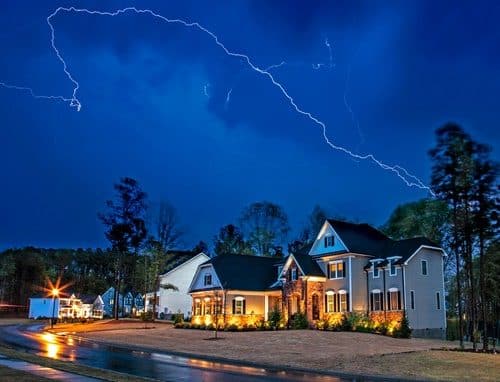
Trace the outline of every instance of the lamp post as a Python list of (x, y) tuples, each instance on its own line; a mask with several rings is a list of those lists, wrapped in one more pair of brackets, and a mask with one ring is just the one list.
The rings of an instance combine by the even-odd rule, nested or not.
[(53, 328), (55, 316), (55, 300), (58, 296), (59, 294), (59, 290), (55, 288), (51, 290), (53, 307), (52, 312), (51, 329)]

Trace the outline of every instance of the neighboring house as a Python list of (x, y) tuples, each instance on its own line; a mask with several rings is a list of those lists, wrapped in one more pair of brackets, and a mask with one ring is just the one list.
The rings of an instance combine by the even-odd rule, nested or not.
[[(120, 317), (127, 316), (137, 316), (143, 311), (144, 307), (144, 303), (142, 295), (138, 293), (130, 291), (123, 294), (119, 293), (118, 298), (118, 308)], [(114, 287), (110, 287), (107, 291), (102, 294), (103, 312), (105, 316), (113, 317), (114, 311), (114, 297), (115, 291)]]
[(191, 316), (191, 298), (189, 294), (189, 287), (195, 273), (199, 265), (210, 259), (207, 255), (202, 252), (184, 251), (174, 250), (166, 253), (172, 255), (171, 260), (167, 263), (163, 272), (160, 276), (160, 285), (172, 284), (179, 289), (177, 291), (173, 290), (160, 288), (158, 292), (157, 309), (158, 316), (167, 318), (173, 314), (181, 313), (186, 317)]
[(277, 306), (287, 320), (297, 313), (305, 313), (310, 324), (320, 320), (339, 321), (345, 312), (367, 313), (375, 322), (385, 322), (392, 326), (396, 325), (406, 311), (414, 336), (444, 337), (446, 329), (444, 298), (443, 250), (426, 238), (416, 238), (394, 241), (369, 225), (351, 223), (328, 219), (320, 230), (314, 243), (303, 252), (291, 254), (280, 262), (276, 259), (238, 255), (220, 256), (200, 265), (190, 288), (193, 301), (194, 321), (210, 321), (214, 310), (213, 303), (217, 293), (223, 295), (222, 310), (226, 322), (248, 322), (257, 316), (266, 319), (271, 308)]
[(86, 318), (103, 319), (103, 301), (101, 296), (80, 296), (81, 302), (82, 302), (81, 307), (81, 317)]
[(102, 318), (102, 306), (99, 312), (99, 306), (102, 302), (101, 296), (91, 297), (87, 296), (80, 299), (73, 294), (69, 297), (62, 297), (58, 298), (46, 297), (34, 297), (30, 298), (29, 318), (49, 318), (53, 316), (63, 319), (68, 318)]
[[(114, 313), (115, 295), (114, 297), (115, 292), (115, 288), (114, 287), (110, 287), (101, 295), (103, 302), (103, 312), (104, 316), (113, 317)], [(119, 293), (118, 301), (119, 299), (119, 311), (122, 305), (121, 299), (122, 300), (123, 299), (123, 295)]]

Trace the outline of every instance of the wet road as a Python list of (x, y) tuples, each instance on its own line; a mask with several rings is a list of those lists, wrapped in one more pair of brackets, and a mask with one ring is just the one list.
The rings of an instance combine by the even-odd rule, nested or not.
[(41, 331), (41, 325), (17, 326), (0, 327), (0, 339), (14, 347), (47, 357), (75, 362), (86, 365), (166, 381), (194, 381), (215, 382), (240, 381), (244, 382), (267, 381), (303, 381), (318, 382), (371, 381), (365, 378), (342, 378), (318, 374), (287, 371), (271, 370), (260, 368), (235, 365), (170, 355), (163, 353), (135, 351), (129, 349), (100, 344), (68, 334), (64, 336), (49, 333)]

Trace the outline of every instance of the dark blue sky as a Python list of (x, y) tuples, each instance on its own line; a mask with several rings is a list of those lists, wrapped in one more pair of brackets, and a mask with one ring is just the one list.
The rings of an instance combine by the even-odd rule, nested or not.
[[(205, 34), (131, 13), (116, 18), (60, 13), (53, 20), (58, 46), (80, 87), (78, 98), (83, 106), (80, 113), (63, 102), (34, 99), (26, 92), (0, 88), (0, 165), (2, 180), (0, 191), (0, 248), (29, 245), (79, 247), (106, 246), (103, 229), (96, 216), (113, 193), (112, 185), (123, 175), (137, 178), (154, 203), (164, 198), (174, 204), (187, 231), (186, 247), (202, 239), (209, 243), (222, 225), (236, 221), (242, 208), (255, 200), (269, 200), (283, 205), (295, 230), (300, 230), (314, 204), (322, 205), (333, 215), (341, 215), (378, 225), (384, 223), (396, 205), (427, 196), (427, 192), (406, 186), (399, 178), (368, 161), (357, 161), (326, 146), (318, 126), (296, 113), (275, 86), (237, 59), (229, 57)], [(498, 159), (500, 108), (500, 4), (496, 2), (417, 1), (378, 5), (370, 1), (315, 2), (261, 1), (105, 2), (73, 2), (3, 1), (0, 14), (0, 82), (31, 87), (38, 94), (71, 96), (72, 87), (51, 47), (46, 17), (59, 5), (111, 11), (129, 5), (151, 9), (168, 17), (196, 21), (213, 31), (230, 50), (247, 54), (262, 68), (285, 61), (289, 63), (272, 72), (301, 106), (328, 124), (327, 136), (336, 143), (360, 153), (373, 153), (386, 163), (402, 165), (428, 184), (431, 167), (426, 151), (434, 144), (434, 130), (446, 121), (457, 121), (478, 140), (493, 145)], [(332, 46), (332, 61), (325, 42)], [(316, 70), (312, 66), (319, 63), (325, 64)]]

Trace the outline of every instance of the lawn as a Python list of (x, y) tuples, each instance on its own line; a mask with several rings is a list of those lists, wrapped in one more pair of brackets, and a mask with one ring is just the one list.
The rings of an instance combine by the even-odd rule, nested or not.
[(466, 381), (497, 381), (500, 374), (500, 356), (432, 350), (448, 347), (456, 347), (455, 343), (438, 340), (420, 339), (398, 339), (372, 334), (345, 332), (328, 332), (309, 330), (257, 332), (220, 332), (221, 341), (205, 341), (213, 336), (213, 332), (196, 330), (175, 329), (170, 325), (162, 323), (149, 324), (145, 330), (143, 323), (127, 321), (110, 321), (92, 324), (58, 325), (58, 330), (62, 332), (77, 332), (86, 337), (104, 342), (150, 348), (161, 351), (182, 353), (269, 365), (375, 375), (384, 375), (453, 381), (461, 380)]

